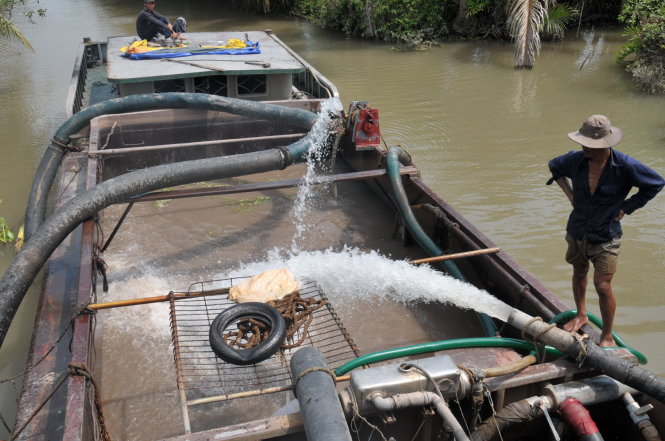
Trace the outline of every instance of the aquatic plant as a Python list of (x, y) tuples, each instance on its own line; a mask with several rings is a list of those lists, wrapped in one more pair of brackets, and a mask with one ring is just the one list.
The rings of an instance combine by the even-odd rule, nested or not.
[(399, 32), (390, 32), (390, 40), (396, 42), (392, 49), (400, 51), (409, 51), (414, 50), (419, 51), (429, 49), (434, 43), (434, 42), (425, 38), (427, 31)]
[[(0, 244), (14, 243), (15, 236), (4, 217), (0, 217)], [(2, 203), (2, 199), (0, 199), (0, 204)]]

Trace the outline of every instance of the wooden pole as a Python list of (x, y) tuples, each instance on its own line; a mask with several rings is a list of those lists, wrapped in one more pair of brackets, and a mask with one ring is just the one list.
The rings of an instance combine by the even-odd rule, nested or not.
[[(192, 400), (187, 402), (188, 406), (211, 403), (215, 402), (232, 400), (240, 398), (244, 398), (269, 394), (293, 390), (293, 384), (288, 384), (290, 385), (279, 386), (256, 390), (235, 393), (209, 397)], [(344, 375), (342, 376), (336, 376), (335, 382), (350, 381), (350, 375)]]
[(88, 305), (88, 308), (94, 310), (108, 309), (112, 308), (130, 306), (153, 303), (168, 301), (172, 297), (176, 300), (189, 298), (193, 298), (211, 295), (227, 294), (229, 292), (229, 288), (223, 288), (223, 289), (184, 293), (174, 293), (164, 296), (159, 296), (149, 297), (102, 303), (92, 304)]
[(409, 261), (409, 263), (416, 265), (426, 263), (443, 261), (476, 256), (478, 255), (491, 254), (500, 252), (500, 248), (494, 247), (496, 248), (489, 248), (451, 254), (432, 257)]

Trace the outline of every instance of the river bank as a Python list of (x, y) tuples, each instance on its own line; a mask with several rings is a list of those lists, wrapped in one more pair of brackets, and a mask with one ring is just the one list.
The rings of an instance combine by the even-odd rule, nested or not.
[[(410, 151), (431, 187), (572, 307), (569, 266), (563, 261), (565, 222), (569, 208), (562, 193), (544, 184), (548, 177), (546, 161), (575, 147), (564, 134), (576, 129), (590, 113), (605, 113), (627, 134), (619, 148), (665, 174), (663, 100), (635, 93), (629, 75), (614, 63), (614, 55), (624, 40), (618, 28), (582, 32), (580, 38), (545, 45), (537, 66), (532, 72), (512, 70), (512, 45), (486, 41), (454, 42), (422, 52), (394, 52), (390, 44), (348, 39), (341, 33), (322, 30), (308, 22), (290, 17), (269, 17), (228, 12), (211, 0), (187, 4), (162, 0), (158, 11), (170, 17), (185, 15), (191, 31), (270, 28), (339, 87), (344, 105), (355, 99), (367, 100), (380, 110), (382, 133), (389, 144), (400, 144)], [(11, 44), (0, 49), (6, 61), (0, 81), (4, 105), (0, 110), (1, 153), (4, 160), (0, 163), (1, 213), (15, 229), (19, 227), (34, 170), (49, 139), (64, 120), (64, 100), (79, 42), (86, 36), (97, 39), (134, 33), (134, 18), (141, 6), (137, 1), (42, 0), (48, 16), (36, 26), (22, 26), (37, 51), (33, 53)], [(658, 349), (665, 334), (665, 301), (659, 293), (665, 282), (665, 230), (661, 227), (665, 212), (665, 195), (660, 195), (647, 206), (624, 220), (624, 245), (614, 286), (619, 305), (615, 327), (627, 341), (650, 356), (649, 370), (665, 375), (665, 354)], [(33, 288), (0, 355), (0, 378), (6, 378), (23, 370), (37, 299)], [(0, 384), (0, 413), (12, 425), (16, 390), (10, 383)], [(13, 256), (10, 248), (1, 248), (0, 271), (4, 271)], [(596, 295), (589, 293), (590, 310), (598, 314)], [(7, 435), (0, 426), (0, 437)]]

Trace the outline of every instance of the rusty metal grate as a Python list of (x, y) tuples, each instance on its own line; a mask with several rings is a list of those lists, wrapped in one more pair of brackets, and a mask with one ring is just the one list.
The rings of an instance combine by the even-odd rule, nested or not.
[[(184, 406), (241, 397), (247, 394), (258, 394), (282, 391), (291, 384), (289, 362), (292, 354), (300, 348), (281, 350), (267, 360), (251, 366), (240, 366), (227, 363), (216, 357), (209, 345), (209, 328), (216, 315), (236, 303), (228, 299), (226, 289), (244, 278), (235, 278), (197, 284), (204, 295), (190, 298), (172, 298), (170, 302), (171, 310), (170, 315), (173, 346), (178, 385)], [(328, 301), (325, 307), (316, 310), (306, 338), (301, 346), (313, 346), (320, 350), (325, 357), (329, 367), (333, 369), (361, 355), (332, 307)], [(327, 299), (319, 287), (313, 282), (302, 283), (300, 294), (304, 298)], [(205, 285), (217, 288), (209, 291), (211, 295), (205, 295)], [(301, 336), (297, 334), (293, 337), (296, 342)]]

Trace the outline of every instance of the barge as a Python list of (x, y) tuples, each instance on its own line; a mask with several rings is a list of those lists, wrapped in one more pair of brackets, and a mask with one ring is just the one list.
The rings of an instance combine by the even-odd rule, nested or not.
[[(590, 337), (574, 337), (555, 327), (569, 308), (424, 183), (407, 152), (382, 140), (378, 110), (359, 100), (342, 107), (336, 87), (271, 32), (188, 33), (189, 48), (218, 46), (219, 53), (183, 54), (187, 48), (161, 48), (167, 58), (132, 60), (120, 51), (133, 41), (117, 36), (105, 43), (85, 42), (76, 63), (67, 104), (68, 120), (57, 133), (37, 176), (26, 219), (27, 243), (0, 283), (4, 322), (42, 266), (45, 278), (12, 439), (140, 439), (191, 440), (224, 439), (506, 439), (657, 439), (664, 423), (651, 408), (660, 407), (664, 391), (655, 376), (635, 366), (645, 357), (627, 347), (603, 352), (591, 342), (599, 333), (587, 328)], [(259, 273), (286, 267), (297, 277), (299, 297), (309, 305), (307, 325), (296, 329), (268, 358), (246, 364), (222, 359), (211, 345), (211, 326), (218, 317), (236, 306), (228, 292)], [(224, 43), (234, 38), (261, 49), (248, 54), (224, 53)]]

